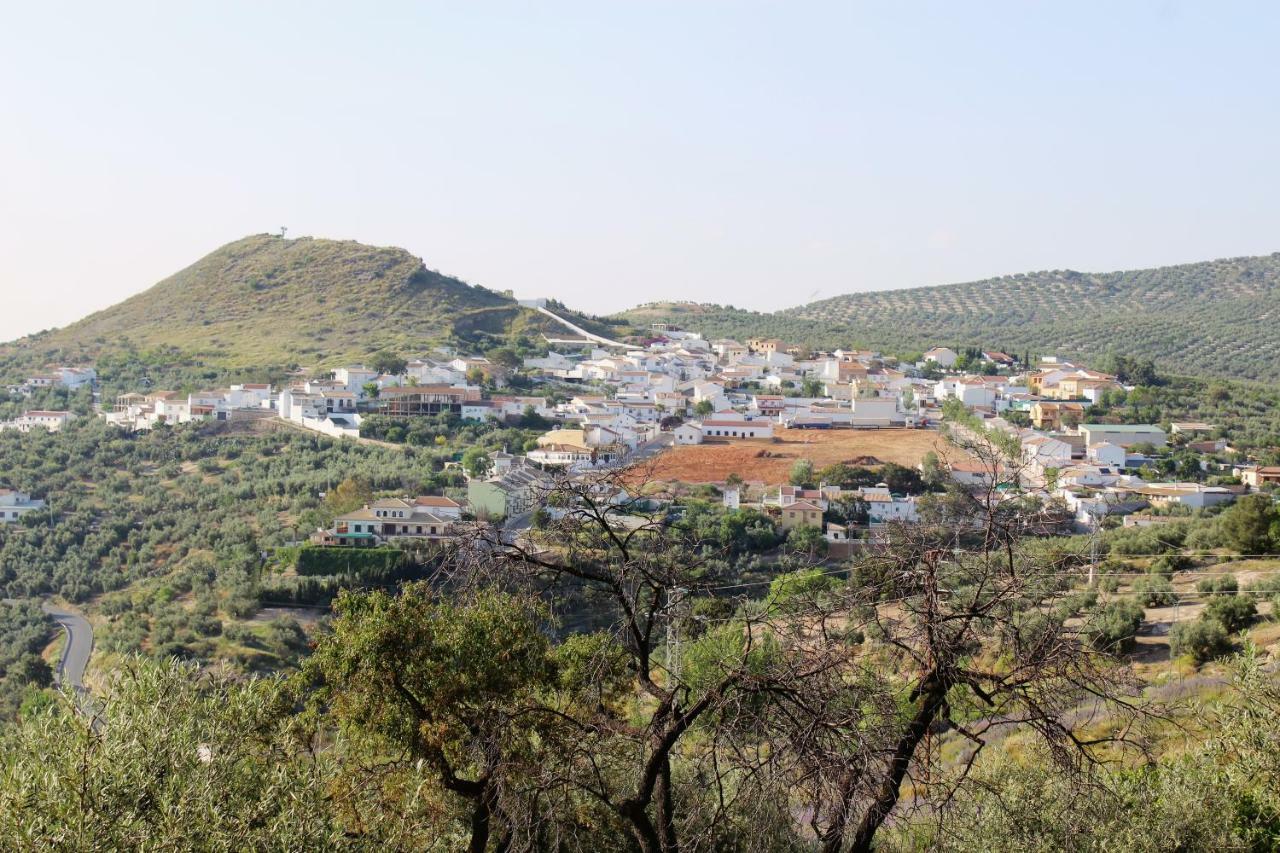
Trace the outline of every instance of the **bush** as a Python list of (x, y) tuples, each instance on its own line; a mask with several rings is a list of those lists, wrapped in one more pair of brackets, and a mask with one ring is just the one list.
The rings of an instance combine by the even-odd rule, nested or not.
[(1175, 656), (1189, 655), (1198, 665), (1231, 652), (1231, 646), (1228, 633), (1225, 627), (1218, 620), (1202, 618), (1194, 621), (1175, 624), (1170, 633), (1170, 651)]
[(1145, 614), (1143, 606), (1137, 601), (1130, 597), (1109, 602), (1093, 614), (1086, 623), (1083, 629), (1084, 634), (1094, 646), (1102, 650), (1117, 653), (1129, 650), (1132, 646)]
[(771, 581), (769, 591), (769, 599), (778, 607), (785, 607), (803, 601), (811, 601), (825, 596), (840, 587), (843, 582), (837, 577), (825, 574), (820, 569), (806, 569), (790, 573), (779, 575)]
[(1206, 605), (1202, 614), (1203, 618), (1216, 620), (1231, 634), (1248, 627), (1256, 616), (1256, 605), (1250, 597), (1236, 595), (1216, 595)]
[(1157, 574), (1138, 579), (1134, 584), (1134, 593), (1138, 600), (1147, 607), (1162, 607), (1171, 606), (1178, 602), (1177, 594), (1172, 584), (1164, 575)]
[(1204, 578), (1197, 583), (1197, 590), (1203, 594), (1237, 593), (1239, 588), (1238, 581), (1232, 573), (1217, 576)]
[(1171, 577), (1174, 572), (1191, 570), (1196, 565), (1194, 560), (1184, 555), (1174, 554), (1166, 554), (1154, 560), (1148, 569), (1149, 573)]
[(374, 581), (389, 579), (405, 562), (405, 552), (395, 548), (371, 548), (303, 546), (297, 552), (296, 569), (299, 576), (329, 576), (343, 574), (357, 575), (367, 580)]

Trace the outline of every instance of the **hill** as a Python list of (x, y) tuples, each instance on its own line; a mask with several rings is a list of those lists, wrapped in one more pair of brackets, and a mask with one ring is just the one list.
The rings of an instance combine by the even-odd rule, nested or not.
[(1263, 379), (1274, 375), (1273, 365), (1280, 356), (1280, 253), (1267, 256), (1235, 258), (1151, 269), (1094, 274), (1069, 271), (1044, 271), (941, 286), (849, 294), (770, 314), (713, 306), (674, 304), (644, 306), (621, 315), (634, 322), (668, 321), (687, 324), (715, 335), (769, 334), (816, 346), (855, 345), (902, 353), (937, 345), (970, 345), (1090, 358), (1110, 353), (1152, 358), (1164, 369), (1178, 373)]
[[(109, 353), (171, 347), (203, 362), (224, 367), (297, 364), (329, 367), (385, 347), (417, 352), (429, 344), (454, 343), (483, 344), (553, 328), (562, 335), (567, 332), (548, 318), (521, 306), (511, 297), (428, 269), (422, 260), (399, 248), (375, 247), (349, 241), (255, 235), (227, 244), (140, 294), (63, 328), (25, 338), (3, 347), (6, 361), (37, 363), (91, 361)], [(606, 335), (618, 331), (591, 319), (572, 314), (574, 322)]]

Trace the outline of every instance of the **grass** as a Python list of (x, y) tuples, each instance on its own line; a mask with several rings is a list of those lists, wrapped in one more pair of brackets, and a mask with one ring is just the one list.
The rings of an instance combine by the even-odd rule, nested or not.
[[(556, 324), (547, 317), (519, 306), (509, 294), (495, 292), (428, 269), (423, 262), (403, 249), (367, 246), (356, 242), (257, 235), (229, 243), (138, 295), (61, 329), (35, 335), (0, 348), (0, 358), (26, 355), (30, 365), (92, 361), (104, 353), (149, 352), (172, 346), (202, 363), (228, 368), (297, 364), (312, 367), (330, 367), (362, 359), (382, 348), (417, 354), (435, 344), (505, 338), (513, 334), (534, 336)], [(610, 332), (608, 325), (575, 315), (574, 320), (597, 331)]]

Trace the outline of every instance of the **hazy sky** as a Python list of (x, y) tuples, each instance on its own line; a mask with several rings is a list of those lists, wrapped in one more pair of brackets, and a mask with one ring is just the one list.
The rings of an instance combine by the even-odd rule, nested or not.
[(1043, 268), (1109, 270), (1280, 250), (1280, 6), (1273, 3), (649, 2), (515, 3), (115, 2), (0, 4), (0, 340), (70, 321), (147, 287), (228, 240), (270, 230), (404, 246), (441, 271), (524, 296), (547, 295), (597, 313), (665, 297), (771, 309), (856, 290), (942, 283)]

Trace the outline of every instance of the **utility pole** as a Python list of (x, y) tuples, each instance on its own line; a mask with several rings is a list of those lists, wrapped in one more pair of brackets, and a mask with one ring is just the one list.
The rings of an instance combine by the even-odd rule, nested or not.
[(666, 633), (666, 666), (673, 683), (679, 679), (681, 654), (680, 656), (679, 615), (678, 611), (682, 606), (684, 598), (688, 591), (682, 587), (672, 587), (667, 590), (666, 595), (667, 620)]

